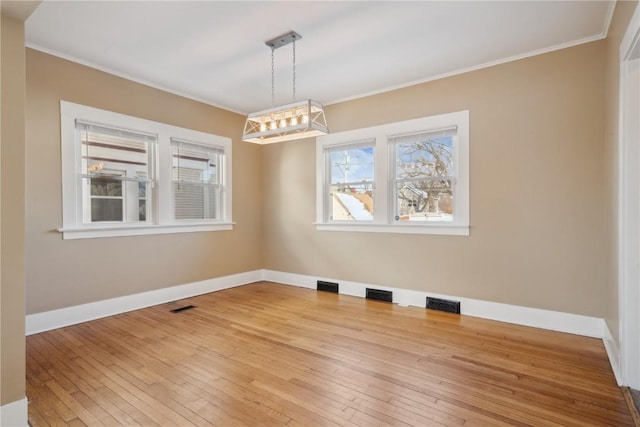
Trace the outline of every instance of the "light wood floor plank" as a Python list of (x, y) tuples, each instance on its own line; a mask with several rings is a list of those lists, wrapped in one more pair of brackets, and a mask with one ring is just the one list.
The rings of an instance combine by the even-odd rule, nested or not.
[[(353, 426), (633, 426), (632, 416), (615, 381), (601, 340), (379, 302), (263, 282), (170, 303), (27, 337), (27, 395), (29, 399), (29, 422), (34, 426), (117, 426)], [(190, 304), (197, 307), (177, 314), (169, 310)]]

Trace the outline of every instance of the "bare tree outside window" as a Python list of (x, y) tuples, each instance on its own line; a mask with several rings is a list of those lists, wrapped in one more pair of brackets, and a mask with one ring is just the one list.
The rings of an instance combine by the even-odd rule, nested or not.
[(454, 167), (454, 148), (455, 130), (442, 131), (416, 134), (396, 137), (391, 139), (395, 146), (396, 165), (395, 178), (396, 212), (396, 220), (407, 221), (451, 221), (453, 217)]

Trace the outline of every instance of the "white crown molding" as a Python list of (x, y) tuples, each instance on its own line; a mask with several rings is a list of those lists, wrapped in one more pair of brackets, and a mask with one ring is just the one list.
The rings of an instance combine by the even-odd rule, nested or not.
[[(606, 38), (615, 7), (615, 2), (612, 2), (607, 13), (607, 18), (600, 34), (537, 50), (532, 51), (469, 67), (459, 69), (433, 76), (387, 87), (380, 89), (322, 103), (326, 106), (368, 97), (404, 88), (463, 74), (523, 59), (581, 45)], [(31, 43), (26, 43), (26, 47), (113, 75), (160, 90), (232, 112), (246, 116), (248, 112), (237, 110), (224, 105), (216, 104), (212, 100), (174, 89), (124, 73), (66, 54)]]
[(73, 56), (40, 46), (36, 44), (28, 42), (24, 45), (28, 48), (69, 61), (118, 77), (178, 96), (200, 102), (216, 108), (246, 116), (247, 113), (222, 105), (214, 103), (212, 100), (200, 97), (196, 95), (171, 88), (166, 86), (133, 76), (129, 74), (116, 71), (110, 68), (99, 65), (92, 62), (80, 59)]
[(463, 68), (434, 76), (384, 88), (348, 97), (336, 99), (322, 104), (326, 107), (332, 105), (376, 95), (421, 84), (463, 74), (479, 70), (544, 54), (600, 40), (606, 38), (606, 32), (609, 28), (606, 24), (603, 33), (585, 38), (529, 52), (500, 59), (469, 67)]
[(601, 34), (602, 38), (607, 38), (608, 34), (613, 18), (617, 2), (618, 1), (610, 1), (608, 4), (608, 8), (603, 26), (603, 28)]

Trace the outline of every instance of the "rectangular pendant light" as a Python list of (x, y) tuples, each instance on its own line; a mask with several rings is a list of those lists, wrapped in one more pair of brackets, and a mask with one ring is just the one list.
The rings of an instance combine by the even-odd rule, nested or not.
[[(328, 130), (323, 107), (319, 102), (308, 99), (289, 104), (249, 114), (246, 120), (242, 137), (243, 141), (261, 144), (266, 144), (311, 137), (327, 134)], [(274, 87), (274, 50), (289, 44), (293, 44), (293, 97), (295, 101), (295, 51), (296, 41), (302, 38), (296, 31), (291, 31), (264, 43), (271, 49), (272, 71), (272, 103), (275, 96)]]
[(254, 113), (248, 115), (243, 132), (243, 141), (261, 144), (265, 144), (312, 137), (327, 134), (328, 130), (322, 104), (312, 100), (303, 100), (286, 105)]

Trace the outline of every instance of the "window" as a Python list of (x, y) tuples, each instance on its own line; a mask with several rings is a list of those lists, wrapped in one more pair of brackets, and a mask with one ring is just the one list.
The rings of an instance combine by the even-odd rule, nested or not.
[(448, 130), (432, 132), (425, 132), (388, 138), (393, 151), (394, 178), (393, 183), (394, 221), (444, 221), (451, 222), (453, 218), (453, 192), (455, 187), (454, 142), (457, 132), (456, 127)]
[(183, 232), (227, 230), (232, 228), (231, 215), (231, 139), (61, 101), (61, 129), (63, 196), (63, 226), (60, 230), (66, 239)]
[(373, 220), (374, 156), (374, 150), (373, 141), (368, 142), (328, 148), (325, 153), (326, 161), (329, 165), (328, 206), (330, 219), (336, 221), (352, 221), (356, 220), (369, 221)]
[[(157, 136), (111, 127), (102, 126), (75, 120), (76, 135), (80, 142), (81, 166), (80, 174), (82, 187), (78, 204), (82, 206), (82, 222), (86, 224), (99, 222), (103, 223), (114, 222), (124, 223), (146, 221), (146, 187), (153, 182), (147, 179), (150, 174), (150, 167), (153, 163)], [(141, 207), (145, 208), (142, 214)], [(141, 199), (141, 193), (145, 194)]]
[(317, 229), (323, 230), (465, 235), (469, 234), (468, 111), (463, 111), (317, 137)]
[(172, 150), (172, 183), (174, 214), (175, 220), (191, 220), (214, 219), (218, 218), (219, 214), (218, 208), (221, 204), (221, 179), (220, 174), (224, 151), (217, 149), (172, 138), (171, 142)]

